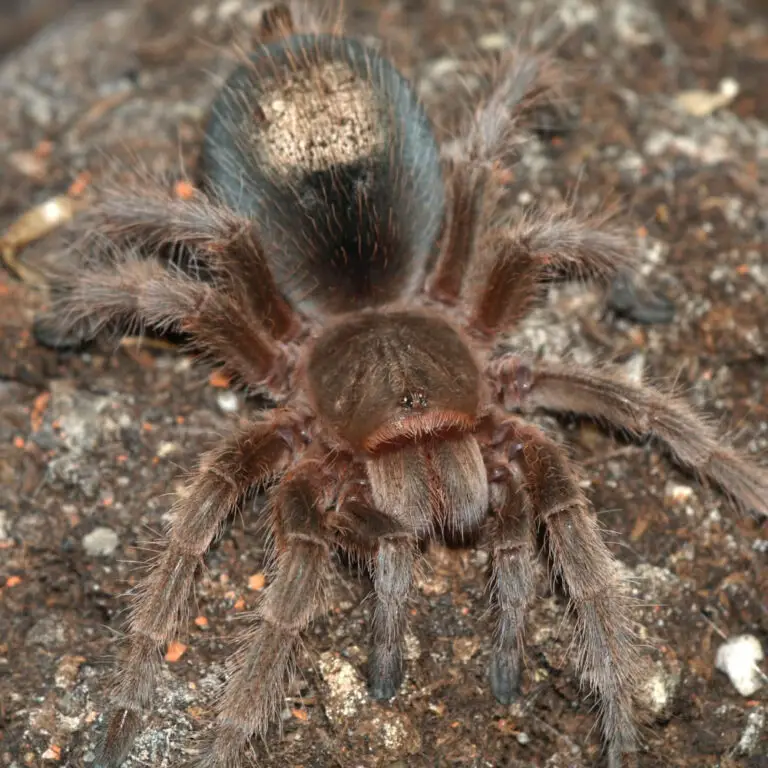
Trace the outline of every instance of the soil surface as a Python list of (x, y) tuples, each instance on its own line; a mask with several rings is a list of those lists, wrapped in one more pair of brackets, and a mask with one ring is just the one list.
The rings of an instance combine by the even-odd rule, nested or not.
[[(673, 382), (749, 451), (764, 456), (768, 445), (768, 88), (768, 12), (759, 0), (635, 0), (516, 2), (441, 0), (346, 1), (350, 32), (385, 44), (446, 135), (456, 114), (479, 95), (478, 59), (492, 61), (519, 33), (552, 50), (573, 79), (558, 110), (542, 113), (509, 186), (512, 206), (572, 199), (587, 209), (616, 200), (637, 237), (648, 287), (675, 302), (672, 323), (643, 325), (620, 317), (596, 290), (558, 286), (512, 340), (544, 356), (624, 361), (629, 375)], [(167, 520), (171, 500), (203, 449), (260, 406), (222, 387), (176, 349), (104, 344), (76, 353), (54, 353), (35, 344), (30, 325), (45, 295), (0, 269), (0, 764), (7, 766), (92, 766), (107, 704), (106, 684), (128, 598)], [(298, 679), (286, 693), (282, 723), (256, 751), (259, 766), (594, 766), (601, 760), (591, 703), (583, 694), (569, 655), (571, 636), (564, 599), (548, 592), (545, 578), (530, 623), (524, 696), (508, 708), (495, 702), (486, 683), (490, 643), (486, 587), (487, 551), (433, 546), (412, 603), (408, 671), (400, 696), (385, 707), (368, 701), (363, 684), (371, 613), (367, 580), (340, 566), (328, 607), (306, 635)], [(256, 3), (175, 0), (56, 3), (57, 18), (42, 12), (16, 41), (5, 35), (0, 66), (0, 231), (31, 207), (96, 179), (141, 168), (174, 176), (193, 168), (206, 110), (239, 45), (247, 48), (260, 14)], [(649, 447), (618, 442), (586, 422), (541, 418), (583, 466), (584, 482), (613, 550), (633, 580), (641, 641), (653, 667), (656, 717), (645, 733), (639, 766), (768, 766), (768, 685), (744, 698), (713, 664), (723, 638), (748, 633), (768, 645), (768, 524), (737, 512)], [(263, 569), (258, 500), (246, 507), (211, 553), (197, 588), (189, 632), (165, 666), (155, 705), (125, 767), (176, 765), (195, 749), (190, 737), (209, 728), (214, 697), (236, 638), (259, 598)], [(25, 264), (38, 267), (65, 257), (58, 231), (25, 249)]]

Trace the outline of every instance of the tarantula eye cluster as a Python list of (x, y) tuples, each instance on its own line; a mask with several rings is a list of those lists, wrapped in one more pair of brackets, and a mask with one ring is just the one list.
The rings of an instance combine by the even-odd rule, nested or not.
[[(223, 695), (213, 738), (198, 765), (223, 768), (239, 765), (247, 743), (276, 717), (302, 632), (321, 608), (333, 550), (350, 551), (370, 568), (376, 598), (367, 677), (372, 698), (394, 697), (403, 679), (406, 607), (423, 542), (449, 533), (462, 535), (481, 530), (488, 539), (494, 632), (489, 684), (496, 699), (507, 703), (518, 693), (526, 611), (535, 597), (536, 534), (544, 538), (543, 562), (570, 597), (580, 648), (575, 656), (580, 675), (600, 700), (600, 721), (611, 768), (636, 746), (635, 696), (641, 677), (624, 582), (565, 454), (558, 443), (520, 415), (534, 409), (585, 414), (639, 438), (656, 437), (680, 464), (716, 483), (741, 505), (768, 514), (768, 473), (731, 447), (680, 398), (628, 382), (613, 370), (538, 363), (499, 343), (527, 311), (555, 270), (604, 282), (633, 264), (632, 250), (619, 232), (560, 209), (513, 221), (503, 210), (500, 173), (525, 111), (553, 85), (553, 65), (544, 57), (519, 52), (504, 57), (496, 83), (449, 154), (440, 146), (413, 91), (392, 64), (354, 39), (294, 23), (295, 15), (282, 6), (264, 17), (264, 43), (232, 74), (212, 107), (201, 159), (202, 190), (182, 199), (159, 183), (104, 193), (85, 221), (107, 246), (66, 282), (58, 315), (64, 328), (89, 318), (91, 332), (120, 325), (183, 331), (202, 354), (223, 364), (236, 381), (269, 395), (280, 406), (221, 440), (203, 459), (185, 494), (176, 502), (165, 548), (136, 593), (100, 765), (117, 767), (127, 755), (156, 685), (160, 652), (184, 627), (195, 574), (222, 525), (252, 487), (265, 487), (269, 502), (263, 510), (275, 549), (269, 583)], [(158, 256), (166, 248), (184, 249), (206, 268), (205, 277), (175, 269)]]

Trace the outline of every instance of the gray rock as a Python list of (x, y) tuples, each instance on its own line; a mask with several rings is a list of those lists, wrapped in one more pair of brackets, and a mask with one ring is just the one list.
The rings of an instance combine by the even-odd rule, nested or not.
[(101, 526), (95, 528), (83, 538), (83, 546), (86, 552), (92, 556), (108, 556), (112, 554), (118, 546), (119, 540), (117, 533), (110, 528)]

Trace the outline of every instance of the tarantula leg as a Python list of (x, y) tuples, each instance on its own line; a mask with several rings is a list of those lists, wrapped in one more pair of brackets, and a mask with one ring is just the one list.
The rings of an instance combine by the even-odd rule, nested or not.
[(346, 549), (360, 555), (367, 555), (372, 568), (376, 602), (373, 623), (371, 652), (368, 667), (368, 686), (370, 696), (376, 700), (387, 700), (395, 696), (403, 680), (405, 632), (407, 627), (407, 603), (413, 580), (413, 571), (418, 553), (416, 537), (397, 521), (371, 504), (366, 486), (358, 484), (357, 493), (341, 492), (344, 498), (337, 511), (335, 524), (341, 545)]
[(395, 696), (403, 680), (405, 632), (407, 625), (407, 604), (412, 583), (416, 552), (416, 543), (414, 537), (405, 532), (394, 535), (388, 535), (380, 539), (375, 561), (374, 578), (376, 605), (374, 616), (371, 655), (368, 667), (368, 686), (371, 697), (377, 700), (387, 700)]
[(635, 260), (634, 250), (621, 232), (605, 228), (601, 220), (594, 218), (577, 218), (567, 207), (557, 211), (540, 212), (536, 215), (528, 215), (512, 227), (493, 234), (481, 247), (490, 255), (475, 264), (469, 285), (476, 286), (467, 297), (470, 305), (470, 324), (487, 335), (509, 330), (527, 313), (538, 292), (537, 287), (554, 274), (563, 274), (568, 277), (607, 283), (621, 271), (632, 269)]
[(521, 462), (537, 518), (544, 526), (551, 571), (562, 584), (570, 599), (577, 626), (577, 663), (581, 677), (599, 697), (601, 724), (610, 768), (620, 768), (623, 755), (636, 749), (637, 729), (633, 698), (638, 686), (641, 664), (634, 642), (627, 591), (617, 563), (602, 539), (596, 519), (589, 511), (588, 503), (559, 447), (538, 429), (509, 420), (505, 424), (513, 442), (522, 444)]
[(200, 768), (239, 768), (245, 748), (254, 733), (264, 736), (271, 721), (279, 714), (286, 678), (291, 674), (300, 634), (310, 623), (322, 605), (330, 567), (330, 552), (333, 536), (327, 525), (325, 510), (335, 483), (319, 462), (307, 460), (292, 469), (289, 476), (276, 488), (270, 501), (276, 548), (276, 559), (272, 578), (255, 613), (256, 622), (238, 658), (238, 666), (229, 680), (219, 706), (218, 725), (213, 742), (199, 764)]
[(197, 192), (182, 199), (169, 187), (148, 178), (135, 188), (123, 186), (118, 189), (104, 191), (99, 202), (86, 215), (85, 222), (113, 245), (153, 250), (183, 247), (190, 251), (196, 265), (200, 259), (203, 270), (210, 270), (266, 325), (273, 336), (279, 339), (291, 337), (298, 329), (298, 320), (295, 313), (276, 287), (265, 254), (251, 221)]
[(208, 358), (222, 362), (232, 377), (253, 388), (266, 387), (277, 396), (288, 385), (286, 371), (289, 363), (282, 348), (262, 328), (260, 321), (244, 306), (225, 291), (214, 286), (168, 270), (154, 259), (125, 258), (111, 265), (95, 266), (76, 275), (70, 290), (64, 292), (57, 308), (64, 327), (76, 327), (88, 317), (93, 318), (95, 326), (91, 330), (95, 332), (110, 324), (127, 325), (134, 323), (150, 326), (160, 330), (174, 330), (189, 333), (194, 342)]
[(127, 647), (114, 683), (113, 710), (99, 760), (100, 768), (116, 768), (125, 758), (139, 729), (140, 712), (151, 703), (163, 649), (185, 627), (188, 599), (195, 575), (205, 553), (225, 520), (241, 498), (252, 486), (263, 484), (286, 468), (293, 453), (293, 436), (296, 426), (286, 416), (279, 416), (269, 421), (252, 424), (228, 438), (203, 457), (200, 467), (186, 495), (176, 503), (167, 548), (138, 588), (130, 616)]
[(476, 244), (485, 223), (490, 171), (484, 167), (465, 162), (450, 162), (448, 170), (448, 215), (446, 228), (442, 236), (439, 257), (428, 283), (428, 293), (436, 299), (445, 303), (454, 303), (460, 295), (468, 262), (477, 249)]
[(522, 114), (552, 86), (552, 68), (545, 58), (517, 51), (502, 60), (491, 95), (478, 107), (468, 128), (449, 153), (447, 181), (449, 193), (448, 218), (437, 263), (429, 282), (428, 291), (436, 299), (448, 303), (458, 301), (467, 268), (475, 256), (479, 240), (498, 202), (500, 168), (520, 139), (516, 139), (517, 123)]
[(533, 508), (519, 465), (505, 462), (494, 467), (489, 473), (491, 492), (491, 505), (495, 518), (492, 529), (491, 546), (492, 550), (491, 599), (496, 622), (496, 640), (490, 664), (490, 681), (492, 693), (501, 704), (510, 704), (519, 692), (524, 641), (525, 620), (528, 609), (535, 597), (535, 547), (533, 537)]
[(738, 504), (768, 516), (768, 470), (728, 445), (715, 429), (700, 416), (681, 398), (648, 386), (637, 385), (623, 379), (619, 373), (608, 369), (593, 371), (574, 366), (543, 363), (531, 364), (516, 356), (505, 356), (492, 363), (491, 377), (496, 381), (505, 408), (527, 410), (539, 408), (557, 412), (572, 412), (589, 416), (628, 433), (636, 439), (655, 438), (668, 448), (675, 460), (695, 473), (703, 480), (711, 480)]

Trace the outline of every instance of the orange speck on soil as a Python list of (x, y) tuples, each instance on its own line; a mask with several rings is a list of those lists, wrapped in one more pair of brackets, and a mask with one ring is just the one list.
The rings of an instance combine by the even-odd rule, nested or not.
[(172, 641), (169, 645), (165, 655), (165, 660), (172, 663), (181, 659), (187, 649), (186, 645), (177, 641)]

